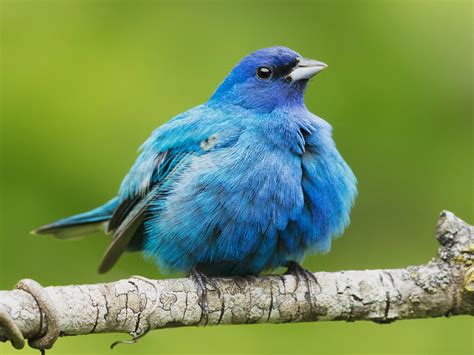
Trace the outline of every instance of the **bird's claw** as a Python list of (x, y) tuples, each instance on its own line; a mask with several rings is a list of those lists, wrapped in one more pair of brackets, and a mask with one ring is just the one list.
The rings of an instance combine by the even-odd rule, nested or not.
[(286, 264), (287, 270), (285, 274), (294, 276), (296, 280), (296, 288), (299, 288), (300, 283), (303, 279), (306, 285), (308, 298), (308, 302), (310, 303), (311, 311), (313, 310), (313, 306), (316, 302), (316, 293), (313, 286), (318, 285), (318, 281), (315, 275), (310, 271), (304, 268), (298, 263), (294, 261), (291, 261)]
[(209, 320), (209, 311), (208, 292), (207, 285), (211, 285), (217, 292), (220, 298), (220, 291), (218, 286), (214, 280), (208, 277), (203, 273), (195, 268), (190, 270), (190, 277), (194, 282), (198, 289), (201, 296), (201, 299), (199, 303), (202, 311), (200, 322), (204, 319), (204, 325), (207, 325)]

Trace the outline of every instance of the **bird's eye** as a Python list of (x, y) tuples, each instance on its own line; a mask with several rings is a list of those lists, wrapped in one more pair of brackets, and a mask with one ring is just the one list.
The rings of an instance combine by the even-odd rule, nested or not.
[(267, 80), (271, 78), (273, 74), (273, 72), (271, 68), (262, 66), (257, 69), (257, 77), (262, 80)]

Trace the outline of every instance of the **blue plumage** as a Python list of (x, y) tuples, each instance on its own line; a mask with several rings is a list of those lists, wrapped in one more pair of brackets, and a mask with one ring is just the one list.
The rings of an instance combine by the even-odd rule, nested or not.
[[(332, 137), (332, 128), (327, 122), (309, 112), (304, 104), (304, 91), (309, 78), (326, 67), (323, 63), (305, 59), (287, 47), (273, 47), (257, 51), (245, 58), (233, 69), (208, 102), (177, 116), (156, 130), (143, 145), (139, 157), (122, 183), (117, 197), (102, 208), (72, 218), (76, 225), (108, 221), (108, 229), (114, 236), (100, 269), (105, 272), (114, 264), (124, 249), (139, 249), (156, 262), (161, 270), (189, 272), (193, 267), (211, 275), (231, 275), (254, 274), (302, 259), (305, 252), (327, 252), (334, 237), (340, 235), (349, 223), (349, 213), (356, 195), (356, 178), (337, 150)], [(38, 233), (66, 234), (71, 218), (39, 229)]]

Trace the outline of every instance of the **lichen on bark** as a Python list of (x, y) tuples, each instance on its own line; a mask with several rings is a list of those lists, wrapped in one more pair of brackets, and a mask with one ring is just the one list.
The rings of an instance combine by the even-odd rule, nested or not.
[[(474, 228), (448, 212), (442, 212), (437, 225), (436, 236), (440, 245), (437, 256), (425, 264), (397, 269), (327, 272), (317, 272), (309, 282), (302, 282), (292, 275), (276, 275), (227, 278), (217, 278), (207, 285), (208, 303), (208, 317), (204, 317), (199, 290), (191, 279), (148, 280), (139, 276), (104, 284), (60, 286), (47, 287), (42, 290), (54, 306), (59, 334), (63, 336), (113, 332), (130, 334), (134, 338), (138, 338), (150, 330), (173, 327), (231, 324), (276, 323), (343, 320), (348, 321), (368, 320), (380, 323), (388, 323), (403, 319), (426, 318), (461, 315), (474, 315)], [(12, 340), (15, 347), (21, 347), (21, 339), (35, 340), (46, 334), (51, 323), (34, 294), (18, 289), (11, 291), (0, 291), (0, 340)]]

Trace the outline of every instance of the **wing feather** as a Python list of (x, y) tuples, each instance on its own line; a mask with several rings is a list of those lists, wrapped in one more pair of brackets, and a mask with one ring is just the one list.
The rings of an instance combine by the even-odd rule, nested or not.
[(168, 183), (178, 169), (192, 154), (191, 152), (184, 153), (179, 151), (174, 154), (169, 154), (165, 151), (165, 157), (155, 159), (159, 164), (155, 169), (154, 177), (151, 185), (145, 193), (126, 198), (121, 202), (110, 219), (107, 231), (113, 233), (112, 241), (106, 251), (98, 270), (101, 273), (105, 273), (113, 267), (121, 255), (127, 248), (132, 239), (137, 232), (142, 233), (142, 229), (138, 228), (143, 224), (149, 206), (151, 202), (162, 197), (166, 194)]
[(112, 241), (106, 251), (98, 269), (99, 273), (105, 273), (113, 267), (135, 234), (135, 233), (144, 220), (147, 208), (150, 203), (155, 197), (160, 189), (160, 185), (156, 185), (144, 198), (140, 199), (126, 215), (126, 216), (114, 232)]

